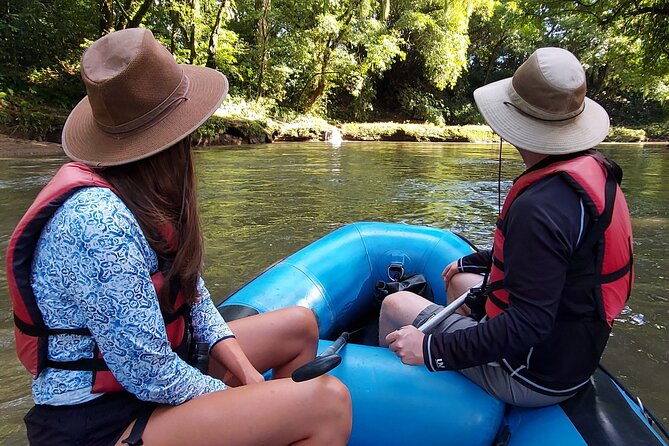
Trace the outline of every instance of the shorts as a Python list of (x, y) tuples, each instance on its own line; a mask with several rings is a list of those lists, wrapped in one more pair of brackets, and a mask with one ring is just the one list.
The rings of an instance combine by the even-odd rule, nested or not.
[[(559, 403), (573, 396), (573, 394), (558, 397), (545, 395), (528, 388), (512, 377), (496, 362), (485, 364), (465, 369), (457, 370), (462, 374), (483, 388), (487, 393), (504, 402), (509, 404), (526, 407), (541, 407)], [(484, 317), (481, 323), (470, 317), (455, 313), (445, 319), (429, 332), (432, 333), (450, 333), (486, 322)], [(418, 327), (445, 307), (435, 304), (430, 304), (418, 314), (412, 324)]]
[(91, 401), (79, 404), (58, 406), (48, 405), (35, 405), (24, 417), (30, 446), (40, 446), (44, 445), (55, 446), (65, 445), (70, 446), (110, 446), (116, 443), (130, 423), (139, 417), (148, 415), (157, 407), (156, 403), (143, 402), (128, 392), (114, 392), (105, 394)]

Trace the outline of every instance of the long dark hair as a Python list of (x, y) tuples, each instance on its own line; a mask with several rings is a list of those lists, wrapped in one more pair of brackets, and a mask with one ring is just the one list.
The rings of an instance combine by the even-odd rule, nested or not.
[[(168, 313), (174, 310), (170, 297), (171, 291), (170, 287), (178, 283), (187, 303), (192, 304), (198, 299), (197, 282), (202, 269), (203, 255), (203, 241), (201, 225), (199, 218), (193, 156), (189, 136), (169, 148), (147, 158), (124, 165), (109, 167), (99, 170), (99, 174), (105, 178), (115, 189), (137, 220), (149, 244), (163, 264), (168, 265), (163, 288), (158, 293), (161, 310)], [(176, 252), (167, 239), (172, 229), (175, 241), (178, 245)]]

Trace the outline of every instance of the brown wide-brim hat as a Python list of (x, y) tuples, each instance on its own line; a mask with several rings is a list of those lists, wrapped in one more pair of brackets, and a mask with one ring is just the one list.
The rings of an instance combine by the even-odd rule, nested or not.
[(578, 59), (569, 51), (558, 48), (541, 48), (536, 51), (518, 68), (513, 77), (495, 82), (474, 90), (474, 99), (487, 124), (502, 138), (516, 147), (540, 154), (567, 154), (593, 148), (607, 138), (609, 127), (609, 117), (606, 111), (596, 102), (586, 97), (586, 80), (584, 71)]
[(63, 129), (62, 143), (65, 153), (73, 160), (97, 167), (125, 164), (151, 156), (173, 145), (193, 132), (217, 110), (227, 94), (228, 82), (224, 75), (210, 68), (176, 63), (169, 51), (157, 41), (148, 29), (134, 28), (112, 33), (94, 42), (82, 55), (81, 74), (88, 94), (70, 113)]

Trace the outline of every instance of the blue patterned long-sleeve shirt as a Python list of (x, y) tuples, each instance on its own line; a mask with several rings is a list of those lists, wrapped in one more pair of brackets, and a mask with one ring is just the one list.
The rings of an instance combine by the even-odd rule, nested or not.
[[(46, 225), (38, 241), (32, 268), (32, 285), (38, 305), (47, 326), (51, 328), (89, 328), (93, 337), (65, 334), (48, 337), (49, 360), (68, 361), (93, 357), (94, 338), (108, 366), (122, 386), (142, 400), (174, 405), (182, 403), (200, 395), (226, 388), (221, 381), (203, 374), (186, 363), (171, 350), (157, 297), (150, 275), (158, 270), (157, 254), (151, 249), (132, 213), (119, 198), (108, 189), (96, 187), (79, 190), (60, 207)], [(33, 396), (36, 404), (64, 405), (82, 403), (100, 395), (91, 393), (92, 372), (46, 368), (32, 384)], [(201, 278), (198, 284), (200, 299), (191, 309), (195, 340), (209, 344), (210, 348), (218, 341), (234, 335), (216, 309)]]

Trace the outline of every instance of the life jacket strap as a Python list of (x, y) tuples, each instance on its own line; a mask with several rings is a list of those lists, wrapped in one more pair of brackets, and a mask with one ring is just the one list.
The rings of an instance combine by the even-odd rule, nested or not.
[[(604, 234), (611, 222), (617, 189), (617, 179), (615, 173), (608, 167), (605, 188), (605, 204), (604, 209), (598, 218), (596, 219), (581, 243), (574, 253), (572, 264), (572, 270), (577, 271), (589, 271), (592, 260), (592, 253), (597, 245), (603, 240)], [(630, 261), (625, 265), (619, 269), (611, 273), (604, 274), (598, 273), (593, 273), (571, 278), (566, 288), (573, 289), (591, 289), (605, 283), (610, 283), (623, 277), (630, 272), (632, 265), (632, 260), (630, 255)], [(597, 262), (600, 272), (603, 259), (601, 252), (597, 257)]]
[(617, 183), (615, 177), (611, 171), (608, 171), (605, 186), (605, 200), (604, 208), (601, 215), (595, 219), (594, 223), (574, 255), (576, 258), (581, 252), (586, 252), (589, 254), (592, 250), (601, 240), (612, 219), (617, 189)]
[(171, 313), (162, 313), (165, 325), (167, 325), (175, 321), (180, 317), (188, 315), (190, 312), (190, 306), (187, 304), (182, 304), (177, 310)]
[(486, 295), (491, 302), (496, 306), (502, 310), (508, 309), (508, 303), (504, 302), (495, 296), (494, 292), (503, 289), (503, 281), (497, 281), (489, 284), (485, 291)]
[(142, 437), (144, 431), (151, 415), (155, 409), (155, 407), (141, 413), (135, 422), (128, 437), (121, 441), (122, 444), (126, 444), (130, 446), (143, 446), (144, 444)]
[(82, 359), (71, 361), (62, 361), (46, 360), (46, 367), (63, 370), (80, 371), (94, 371), (98, 372), (103, 371), (110, 371), (104, 360), (100, 358), (82, 358)]
[(23, 333), (29, 336), (38, 337), (63, 334), (69, 334), (91, 336), (91, 331), (87, 328), (74, 328), (70, 329), (64, 328), (49, 328), (45, 326), (39, 326), (27, 323), (22, 320), (14, 313), (14, 322), (17, 328)]

